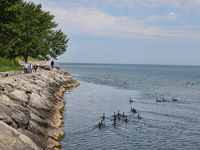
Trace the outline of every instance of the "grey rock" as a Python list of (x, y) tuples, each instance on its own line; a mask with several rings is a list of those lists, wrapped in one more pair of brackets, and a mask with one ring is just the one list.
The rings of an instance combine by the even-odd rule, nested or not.
[(58, 127), (63, 122), (59, 119), (62, 117), (58, 110), (63, 106), (63, 101), (59, 98), (63, 95), (58, 90), (65, 85), (65, 87), (76, 86), (80, 84), (69, 76), (65, 76), (67, 72), (57, 67), (49, 70), (44, 70), (40, 69), (40, 71), (32, 74), (16, 75), (21, 72), (16, 73), (15, 71), (9, 72), (0, 73), (0, 93), (0, 149), (11, 150), (30, 150), (51, 149), (55, 149), (54, 146), (59, 146), (58, 140), (58, 136), (64, 134), (64, 131)]
[(0, 145), (0, 149), (5, 150), (40, 150), (41, 148), (36, 145), (31, 139), (17, 131), (17, 130), (11, 127), (2, 121), (0, 121), (0, 141), (1, 139)]

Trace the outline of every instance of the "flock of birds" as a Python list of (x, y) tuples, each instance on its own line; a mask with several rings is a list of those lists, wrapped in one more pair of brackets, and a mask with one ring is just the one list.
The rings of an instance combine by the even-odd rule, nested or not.
[[(168, 101), (164, 98), (161, 99), (163, 100), (160, 100), (156, 98), (156, 102), (164, 102)], [(173, 98), (172, 101), (179, 101), (177, 99)]]
[[(185, 84), (188, 85), (194, 85), (195, 83), (190, 83), (189, 81)], [(199, 84), (199, 82), (198, 82), (195, 84)]]
[[(116, 115), (114, 111), (114, 115), (111, 117), (114, 117), (113, 121), (114, 119), (114, 121), (113, 125), (116, 126), (117, 126), (117, 122), (115, 121), (120, 120), (123, 118), (125, 122), (128, 122), (129, 121), (127, 117), (128, 116), (124, 114), (124, 111), (123, 114), (120, 114), (120, 113), (119, 109), (117, 114)], [(104, 112), (102, 118), (101, 116), (102, 120), (99, 122), (98, 127), (100, 128), (104, 126), (104, 125), (103, 121), (106, 117)], [(163, 97), (160, 101), (160, 99), (156, 99), (156, 102), (163, 102), (168, 101), (164, 98)], [(138, 112), (136, 110), (136, 109), (131, 107), (131, 111), (134, 113)], [(137, 118), (140, 119), (142, 119), (140, 115), (138, 114)], [(133, 100), (130, 98), (129, 102), (132, 103), (133, 103)], [(179, 101), (177, 99), (173, 98), (172, 101)]]
[[(128, 116), (124, 114), (124, 111), (123, 114), (120, 114), (120, 113), (119, 109), (117, 114), (116, 115), (114, 111), (114, 115), (111, 117), (114, 117), (113, 121), (114, 120), (113, 126), (117, 126), (117, 122), (115, 121), (120, 120), (123, 118), (125, 122), (128, 122), (130, 120), (126, 117)], [(102, 120), (99, 122), (98, 127), (100, 128), (104, 126), (104, 125), (103, 121), (106, 117), (104, 112), (102, 118), (101, 116)], [(136, 109), (131, 107), (131, 111), (134, 113), (136, 113)], [(138, 117), (136, 118), (141, 119), (142, 119), (140, 115), (138, 113)], [(133, 103), (133, 100), (131, 100), (131, 97), (129, 101), (131, 103)]]

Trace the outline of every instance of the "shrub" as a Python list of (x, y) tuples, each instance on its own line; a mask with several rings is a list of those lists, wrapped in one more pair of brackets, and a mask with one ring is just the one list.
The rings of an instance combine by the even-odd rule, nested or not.
[(0, 67), (14, 67), (12, 68), (20, 67), (19, 63), (15, 60), (10, 59), (6, 58), (4, 58), (0, 57)]

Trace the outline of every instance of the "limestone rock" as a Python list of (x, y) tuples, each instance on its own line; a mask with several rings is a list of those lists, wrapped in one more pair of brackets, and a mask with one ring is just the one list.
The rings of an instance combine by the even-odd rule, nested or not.
[(41, 148), (36, 145), (30, 138), (22, 134), (15, 129), (11, 127), (5, 123), (1, 121), (0, 122), (0, 141), (1, 139), (0, 145), (0, 149), (5, 150), (41, 150)]
[[(20, 75), (16, 75), (16, 72), (0, 73), (0, 77), (3, 76), (8, 76), (0, 79), (0, 149), (9, 150), (36, 150), (55, 149), (55, 147), (61, 147), (57, 141), (60, 136), (64, 135), (64, 131), (59, 128), (64, 122), (59, 118), (63, 118), (59, 111), (64, 107), (62, 99), (61, 98), (67, 87), (72, 87), (80, 85), (77, 81), (73, 80), (71, 76), (66, 76), (67, 72), (57, 67), (52, 70), (49, 66), (49, 70), (41, 70), (36, 73)], [(9, 75), (14, 74), (14, 77)]]

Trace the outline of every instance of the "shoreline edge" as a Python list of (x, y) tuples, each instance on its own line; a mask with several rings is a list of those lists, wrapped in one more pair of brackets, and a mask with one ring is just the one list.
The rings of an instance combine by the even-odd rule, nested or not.
[(80, 84), (72, 78), (68, 72), (58, 67), (56, 67), (53, 69), (46, 67), (44, 69), (40, 68), (37, 73), (27, 74), (23, 74), (4, 77), (0, 77), (0, 142), (0, 149), (11, 150), (19, 150), (24, 149), (29, 150), (54, 150), (62, 148), (62, 147), (58, 141), (59, 138), (64, 136), (65, 132), (60, 128), (63, 124), (62, 117), (63, 117), (62, 112), (65, 102), (61, 99), (64, 93), (67, 89), (76, 87)]

